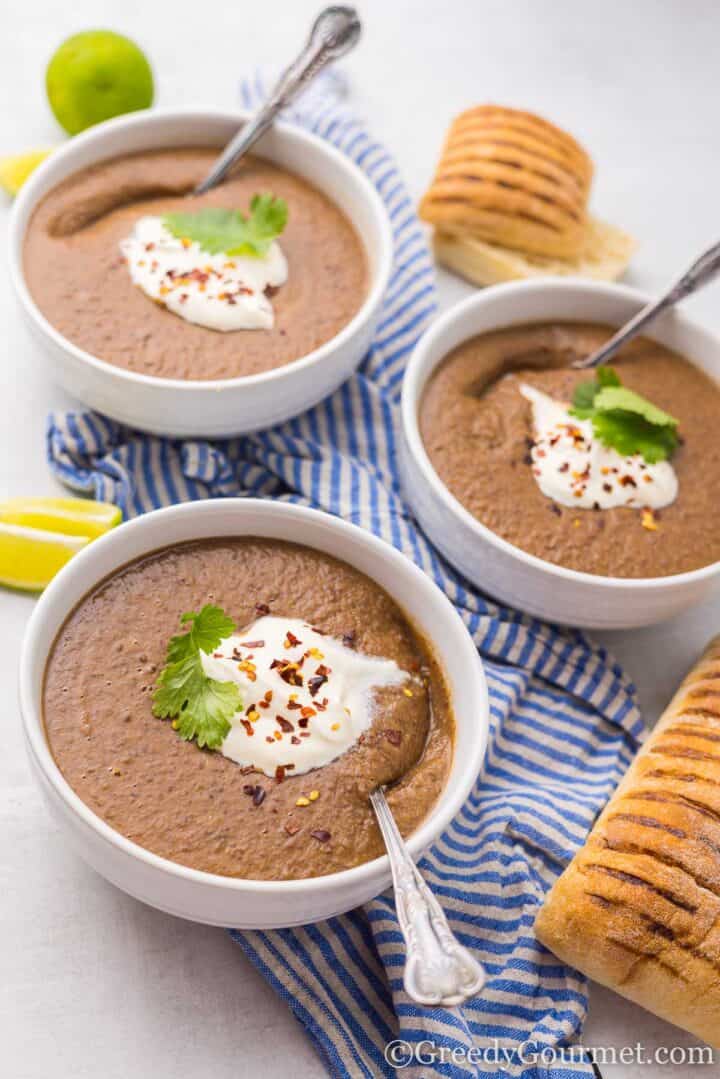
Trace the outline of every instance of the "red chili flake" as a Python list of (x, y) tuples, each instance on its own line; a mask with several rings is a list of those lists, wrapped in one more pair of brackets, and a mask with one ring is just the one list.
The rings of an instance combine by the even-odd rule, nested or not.
[(536, 448), (535, 452), (538, 457), (543, 458), (546, 456), (546, 451), (541, 448)]
[(610, 483), (606, 482), (602, 485), (604, 491), (608, 493), (612, 492), (612, 486)]
[(561, 473), (566, 473), (569, 469), (569, 462), (564, 462), (563, 464), (558, 467), (558, 471)]
[(316, 675), (308, 679), (308, 689), (312, 697), (314, 698), (321, 688), (328, 680), (327, 675), (318, 673)]
[(146, 250), (144, 251), (149, 252), (155, 249), (155, 245), (156, 246), (154, 242), (149, 242), (144, 245)]
[(634, 478), (629, 475), (623, 475), (619, 481), (621, 486), (625, 487), (628, 486), (637, 487), (637, 484)]
[(402, 733), (400, 730), (390, 729), (384, 732), (387, 739), (392, 745), (397, 746), (401, 745), (402, 737)]
[(353, 630), (347, 632), (342, 635), (342, 642), (346, 647), (351, 648), (355, 647), (356, 637), (356, 632)]
[(301, 717), (298, 721), (298, 727), (302, 729), (307, 728), (309, 720), (308, 717)]
[(326, 830), (319, 829), (311, 832), (311, 837), (322, 843), (327, 843), (331, 838), (331, 833)]
[(311, 733), (312, 732), (306, 731), (302, 731), (300, 735), (301, 738), (306, 738), (310, 737)]
[(270, 615), (270, 608), (267, 604), (263, 603), (256, 603), (255, 608), (256, 612), (262, 615)]
[(326, 635), (326, 631), (323, 630), (315, 626), (310, 626), (311, 630), (315, 633), (322, 636)]
[(294, 666), (292, 666), (287, 669), (279, 672), (282, 679), (288, 684), (294, 686), (303, 686), (303, 676), (299, 670)]
[(300, 742), (300, 738), (296, 735), (293, 734), (291, 738), (291, 744), (296, 745), (302, 744)]
[(277, 765), (275, 772), (275, 777), (278, 783), (284, 781), (285, 777), (286, 770), (286, 766), (282, 765)]
[(248, 736), (254, 735), (254, 730), (252, 725), (250, 721), (246, 719), (241, 719), (240, 721), (246, 732)]
[(289, 629), (286, 633), (285, 644), (286, 647), (293, 647), (301, 645), (302, 643)]
[(262, 786), (258, 784), (255, 788), (253, 796), (253, 802), (255, 806), (261, 805), (264, 800), (266, 796), (266, 791)]
[(309, 706), (305, 706), (301, 708), (301, 716), (306, 719), (310, 718), (316, 714), (316, 710)]
[(278, 714), (275, 718), (281, 730), (287, 733), (293, 732), (295, 730), (293, 723)]
[(290, 710), (301, 710), (303, 707), (299, 701), (295, 700), (288, 700), (286, 707)]
[(266, 742), (272, 744), (276, 741), (275, 740), (274, 738), (270, 736), (266, 736)]
[(294, 836), (300, 830), (300, 826), (290, 821), (287, 821), (284, 826), (285, 832), (290, 836)]
[(224, 658), (222, 652), (217, 651), (213, 653), (213, 658)]
[(244, 641), (240, 642), (239, 647), (243, 647), (249, 649), (261, 648), (265, 646), (265, 640), (255, 640), (253, 641)]
[(187, 301), (188, 297), (189, 294), (185, 293), (181, 293), (179, 300), (180, 303), (184, 303)]
[(315, 707), (320, 711), (326, 711), (328, 704), (328, 698), (324, 697), (322, 702), (315, 701)]

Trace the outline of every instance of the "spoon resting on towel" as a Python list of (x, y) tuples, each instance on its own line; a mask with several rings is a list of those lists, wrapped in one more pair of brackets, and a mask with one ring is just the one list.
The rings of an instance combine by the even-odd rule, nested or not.
[(429, 1007), (456, 1007), (479, 993), (486, 982), (485, 970), (468, 949), (461, 945), (452, 932), (442, 908), (417, 868), (400, 833), (385, 796), (383, 787), (379, 787), (369, 795), (384, 840), (391, 867), (397, 913), (406, 948), (406, 961), (404, 975), (404, 988), (409, 997), (416, 1002)]

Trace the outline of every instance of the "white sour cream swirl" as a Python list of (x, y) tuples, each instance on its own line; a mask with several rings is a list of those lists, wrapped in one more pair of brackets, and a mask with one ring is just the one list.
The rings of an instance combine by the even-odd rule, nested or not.
[(382, 687), (399, 686), (412, 677), (393, 660), (367, 656), (297, 619), (263, 616), (242, 632), (226, 638), (211, 655), (200, 653), (205, 674), (216, 680), (236, 682), (240, 689), (243, 707), (231, 720), (231, 728), (219, 751), (242, 766), (252, 767), (275, 777), (278, 767), (289, 768), (288, 775), (297, 775), (328, 764), (352, 747), (373, 722), (373, 692)]
[(659, 509), (673, 502), (678, 492), (677, 474), (669, 462), (646, 463), (641, 455), (623, 456), (613, 449), (605, 446), (595, 437), (591, 420), (578, 420), (569, 413), (567, 404), (555, 400), (543, 392), (527, 384), (521, 384), (520, 392), (532, 405), (534, 442), (530, 451), (533, 474), (540, 489), (545, 496), (562, 505), (578, 508), (606, 510), (617, 506), (641, 509)]
[(169, 233), (160, 216), (145, 216), (138, 220), (131, 235), (119, 243), (133, 283), (151, 298), (187, 321), (223, 332), (245, 329), (271, 329), (274, 324), (273, 306), (264, 291), (269, 287), (278, 287), (286, 282), (288, 274), (286, 259), (277, 241), (273, 242), (264, 258), (221, 254), (209, 255), (195, 242), (185, 242)]

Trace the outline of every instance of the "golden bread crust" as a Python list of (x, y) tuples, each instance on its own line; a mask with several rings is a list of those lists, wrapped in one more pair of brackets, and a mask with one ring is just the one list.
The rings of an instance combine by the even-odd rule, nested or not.
[(593, 168), (590, 158), (574, 138), (536, 114), (495, 106), (480, 106), (460, 114), (450, 127), (434, 179), (420, 206), (420, 217), (444, 231), (466, 233), (495, 244), (539, 255), (572, 258), (581, 252)]
[(717, 636), (691, 670), (596, 823), (587, 840), (549, 894), (536, 920), (536, 934), (559, 958), (649, 1010), (720, 1049), (720, 640)]

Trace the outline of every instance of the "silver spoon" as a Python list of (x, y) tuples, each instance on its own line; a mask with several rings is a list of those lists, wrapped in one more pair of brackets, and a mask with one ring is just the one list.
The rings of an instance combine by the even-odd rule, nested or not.
[(624, 344), (636, 336), (662, 312), (703, 287), (715, 278), (720, 272), (720, 243), (714, 245), (702, 254), (680, 278), (657, 300), (653, 301), (644, 307), (604, 345), (588, 357), (576, 361), (570, 366), (582, 369), (594, 367), (607, 362)]
[(281, 109), (290, 103), (326, 65), (344, 55), (354, 47), (361, 34), (361, 22), (354, 8), (347, 6), (328, 6), (317, 16), (305, 46), (297, 58), (284, 72), (262, 107), (233, 138), (205, 178), (195, 189), (194, 194), (202, 194), (219, 184), (251, 147), (271, 126)]
[(370, 798), (385, 844), (391, 867), (398, 917), (406, 948), (406, 961), (404, 975), (404, 988), (409, 997), (420, 1004), (437, 1007), (456, 1007), (479, 993), (487, 980), (484, 969), (466, 948), (459, 943), (451, 930), (441, 906), (420, 874), (405, 845), (382, 789), (371, 792)]

